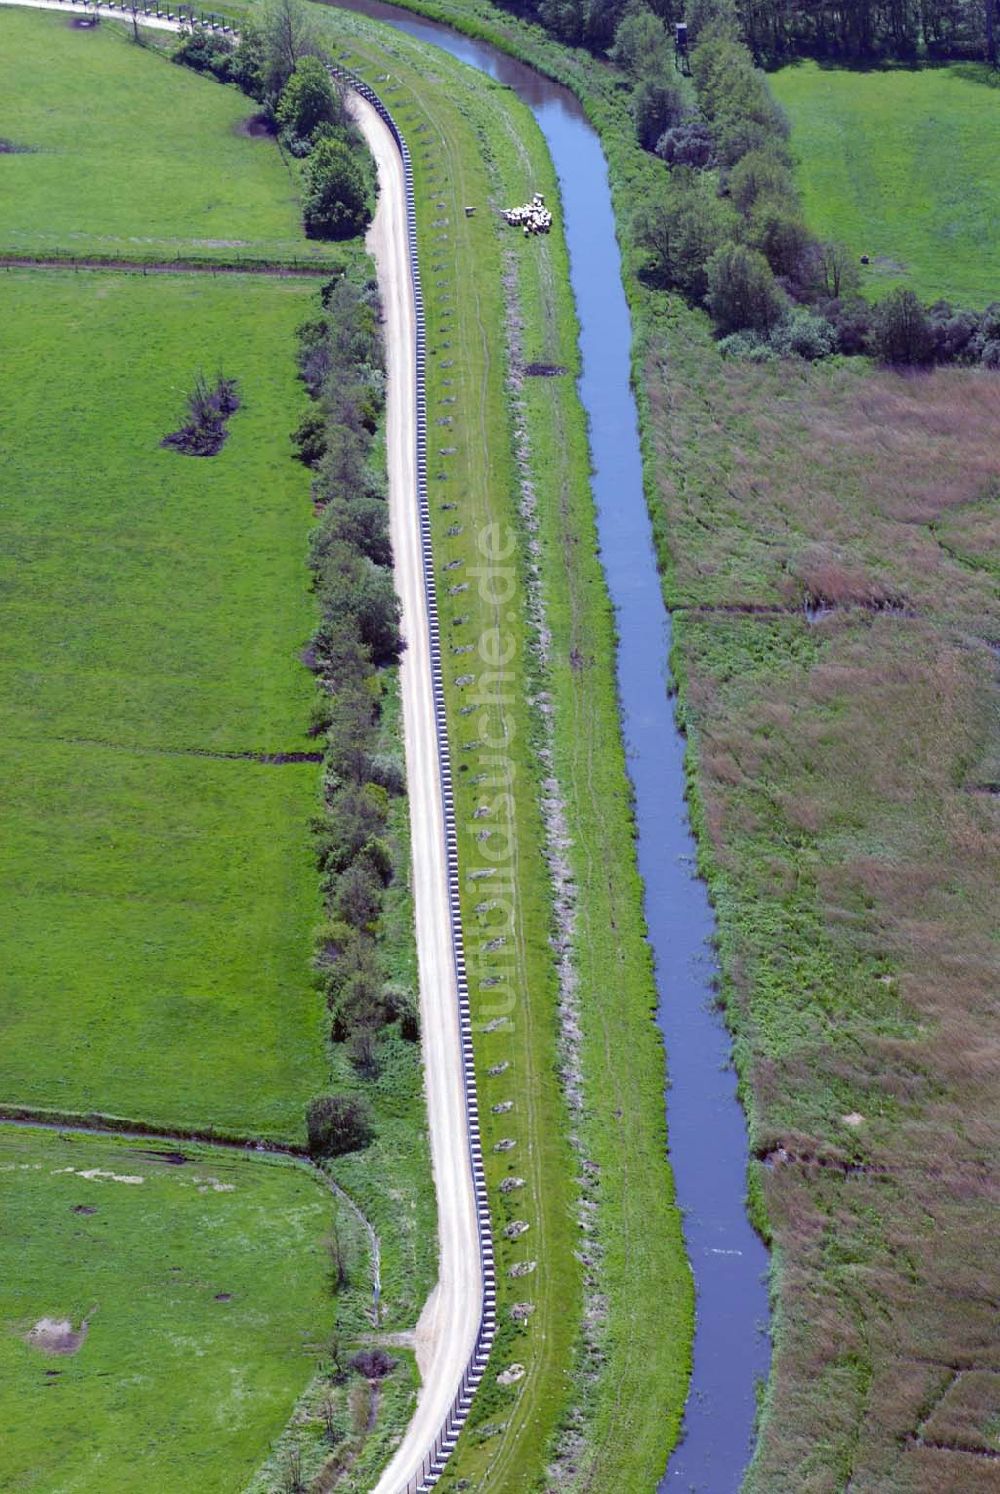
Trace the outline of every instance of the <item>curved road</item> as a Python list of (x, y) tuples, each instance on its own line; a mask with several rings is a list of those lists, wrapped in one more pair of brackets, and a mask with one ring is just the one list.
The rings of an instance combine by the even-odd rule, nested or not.
[[(416, 1352), (422, 1383), (414, 1416), (373, 1494), (407, 1494), (421, 1485), (420, 1470), (448, 1415), (476, 1345), (484, 1296), (477, 1211), (470, 1159), (470, 1144), (445, 841), (445, 824), (417, 487), (416, 414), (416, 323), (402, 158), (390, 129), (371, 104), (352, 91), (349, 105), (376, 162), (380, 187), (378, 207), (367, 240), (375, 259), (384, 316), (387, 374), (387, 452), (390, 522), (396, 588), (401, 603), (404, 650), (400, 672), (412, 848), (412, 868), (426, 1098), (438, 1217), (439, 1275), (416, 1328)], [(85, 12), (81, 0), (0, 0), (33, 8)], [(166, 18), (141, 17), (141, 23), (175, 31), (179, 24)], [(106, 18), (131, 22), (130, 12), (101, 9)]]
[(367, 241), (376, 261), (383, 310), (387, 366), (387, 443), (391, 539), (406, 648), (401, 663), (401, 685), (412, 842), (413, 879), (425, 1079), (439, 1230), (439, 1279), (417, 1326), (417, 1357), (423, 1383), (415, 1413), (397, 1451), (378, 1484), (375, 1494), (399, 1494), (414, 1476), (442, 1426), (476, 1342), (483, 1292), (476, 1207), (472, 1179), (445, 850), (444, 819), (417, 492), (415, 322), (402, 157), (389, 129), (370, 103), (351, 93), (350, 105), (376, 162), (380, 188), (378, 208)]

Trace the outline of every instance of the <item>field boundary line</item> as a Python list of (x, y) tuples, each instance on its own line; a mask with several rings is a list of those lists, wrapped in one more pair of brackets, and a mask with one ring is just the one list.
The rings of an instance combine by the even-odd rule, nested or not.
[[(335, 262), (323, 263), (288, 261), (219, 261), (198, 259), (163, 261), (116, 258), (103, 259), (93, 257), (0, 255), (0, 268), (8, 271), (24, 269), (41, 271), (68, 270), (91, 273), (104, 272), (139, 274), (191, 274), (269, 276), (279, 278), (330, 278), (337, 273), (339, 267)], [(0, 0), (0, 4), (17, 4), (20, 0)]]

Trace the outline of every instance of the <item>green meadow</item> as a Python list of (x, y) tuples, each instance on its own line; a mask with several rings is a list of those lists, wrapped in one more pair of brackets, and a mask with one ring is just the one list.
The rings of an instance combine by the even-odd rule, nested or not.
[[(294, 328), (308, 312), (308, 289), (295, 280), (19, 272), (0, 279), (10, 427), (0, 525), (0, 620), (6, 644), (0, 678), (0, 797), (5, 828), (0, 858), (3, 893), (0, 1095), (7, 1103), (116, 1113), (167, 1126), (207, 1126), (299, 1138), (304, 1104), (324, 1077), (320, 1014), (307, 969), (318, 896), (307, 827), (318, 789), (315, 763), (266, 764), (246, 755), (303, 752), (313, 685), (298, 656), (313, 627), (303, 550), (311, 519), (307, 475), (292, 459), (287, 435), (303, 399), (291, 356)], [(238, 380), (242, 401), (221, 454), (206, 461), (160, 448), (161, 437), (180, 426), (195, 376), (220, 369)]]
[(257, 106), (233, 86), (223, 86), (165, 62), (155, 48), (136, 46), (126, 25), (109, 21), (92, 30), (74, 29), (70, 17), (4, 8), (0, 12), (0, 55), (18, 60), (6, 70), (0, 101), (0, 139), (16, 149), (0, 154), (0, 252), (19, 255), (149, 259), (340, 259), (342, 250), (306, 240), (301, 228), (297, 165), (270, 137), (250, 138), (242, 128)]
[[(279, 1435), (294, 1401), (310, 1379), (334, 1318), (321, 1245), (334, 1213), (327, 1189), (301, 1168), (203, 1146), (170, 1155), (158, 1143), (7, 1128), (0, 1135), (0, 1206), (5, 1240), (17, 1244), (17, 1269), (0, 1273), (0, 1488), (44, 1494), (56, 1489), (82, 1494), (120, 1494), (135, 1489), (228, 1494), (247, 1483), (269, 1442)], [(43, 1338), (37, 1327), (45, 1318), (64, 1327)]]
[(820, 235), (841, 240), (859, 255), (870, 256), (865, 285), (872, 294), (895, 284), (909, 285), (926, 302), (942, 297), (977, 310), (1000, 297), (1000, 97), (985, 67), (966, 65), (912, 70), (856, 71), (822, 68), (810, 61), (782, 69), (770, 77), (771, 87), (790, 117), (799, 181), (809, 224)]

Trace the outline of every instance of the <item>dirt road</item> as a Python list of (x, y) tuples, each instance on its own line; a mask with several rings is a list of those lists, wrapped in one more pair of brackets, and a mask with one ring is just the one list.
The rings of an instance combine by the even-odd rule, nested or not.
[(369, 103), (351, 94), (351, 107), (377, 164), (380, 185), (379, 206), (367, 241), (375, 256), (384, 313), (388, 375), (387, 436), (391, 537), (406, 649), (402, 661), (401, 682), (412, 843), (414, 893), (425, 1078), (439, 1226), (439, 1279), (417, 1326), (417, 1356), (423, 1382), (417, 1408), (401, 1444), (377, 1486), (376, 1494), (400, 1494), (441, 1427), (475, 1343), (483, 1295), (476, 1213), (470, 1163), (445, 857), (444, 826), (416, 489), (415, 330), (402, 162), (389, 130)]

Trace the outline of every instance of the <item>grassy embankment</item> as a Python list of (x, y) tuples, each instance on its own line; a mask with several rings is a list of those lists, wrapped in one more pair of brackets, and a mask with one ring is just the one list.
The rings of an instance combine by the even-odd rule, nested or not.
[[(376, 43), (369, 25), (331, 15), (329, 33), (344, 38), (345, 61), (370, 76), (396, 114), (413, 148), (422, 234), (422, 269), (428, 308), (431, 486), (459, 814), (466, 920), (474, 980), (477, 1054), (487, 1148), (508, 1137), (515, 1149), (488, 1156), (503, 1283), (501, 1345), (449, 1478), (472, 1478), (480, 1487), (531, 1488), (540, 1483), (554, 1434), (569, 1426), (582, 1480), (643, 1488), (658, 1474), (679, 1418), (689, 1346), (691, 1290), (663, 1156), (662, 1051), (650, 1017), (653, 991), (630, 841), (630, 812), (614, 695), (612, 622), (596, 559), (584, 421), (572, 380), (576, 336), (562, 235), (528, 243), (500, 226), (490, 210), (541, 189), (555, 202), (553, 169), (531, 116), (507, 93), (398, 35)], [(567, 859), (577, 901), (575, 953), (583, 1049), (573, 1053), (560, 1037), (550, 887), (543, 860), (544, 724), (523, 698), (544, 688), (554, 709), (554, 766), (568, 814)], [(537, 514), (549, 658), (543, 666), (526, 615), (531, 606), (529, 528), (518, 510), (520, 477), (512, 450), (513, 424), (525, 427)], [(518, 534), (515, 597), (493, 606), (477, 589), (478, 537), (489, 522)], [(485, 723), (474, 703), (485, 667), (476, 643), (495, 626), (509, 650), (512, 701)], [(514, 320), (521, 321), (519, 361), (566, 366), (569, 375), (507, 386), (503, 350)], [(586, 1268), (589, 1309), (595, 1312), (592, 1355), (576, 1361), (582, 1305), (580, 1247), (594, 1263)], [(583, 1110), (569, 1116), (557, 1072), (582, 1064)], [(513, 1390), (497, 1386), (491, 1378), (513, 1360), (528, 1371)], [(514, 1327), (506, 1309), (519, 1300), (535, 1305), (526, 1329)], [(510, 925), (498, 924), (492, 898), (499, 890), (515, 904)], [(517, 1219), (531, 1226), (521, 1239), (508, 1242), (502, 1231)], [(505, 1196), (497, 1190), (504, 1177), (524, 1178), (525, 1186)], [(599, 1182), (580, 1185), (582, 1160), (595, 1164)], [(525, 1261), (538, 1263), (530, 1275), (509, 1279), (507, 1269)], [(496, 879), (481, 875), (510, 839)], [(486, 731), (504, 738), (496, 751), (483, 744)], [(596, 1203), (596, 1231), (580, 1232)]]
[(818, 234), (845, 242), (857, 255), (868, 254), (872, 264), (864, 272), (866, 289), (876, 296), (895, 283), (908, 285), (926, 302), (942, 298), (977, 310), (1000, 297), (1000, 166), (996, 146), (1000, 124), (1000, 92), (988, 67), (968, 64), (920, 70), (904, 69), (856, 72), (804, 63), (775, 72), (769, 82), (791, 121), (798, 181), (809, 223)]
[[(319, 896), (308, 825), (319, 794), (315, 763), (252, 761), (253, 756), (317, 750), (306, 735), (314, 689), (297, 657), (315, 624), (304, 557), (311, 518), (307, 474), (293, 461), (289, 436), (307, 403), (295, 376), (295, 326), (313, 312), (314, 281), (12, 271), (1, 280), (16, 439), (8, 444), (4, 530), (6, 659), (0, 683), (8, 729), (4, 744), (5, 1034), (0, 1103), (64, 1112), (99, 1110), (161, 1126), (248, 1133), (301, 1142), (305, 1101), (347, 1068), (324, 1044), (324, 1022), (308, 968)], [(18, 42), (18, 91), (4, 96), (3, 134), (21, 143), (56, 138), (36, 107), (54, 54), (65, 82), (78, 65), (65, 42), (90, 59), (89, 117), (101, 116), (97, 133), (63, 131), (59, 175), (44, 152), (2, 158), (20, 169), (41, 253), (61, 236), (45, 237), (45, 204), (58, 224), (61, 192), (81, 162), (71, 149), (85, 138), (95, 238), (115, 257), (164, 258), (164, 246), (257, 258), (302, 252), (297, 210), (273, 144), (232, 134), (252, 103), (126, 42), (123, 29), (71, 32), (62, 18), (2, 12), (0, 23)], [(268, 1174), (276, 1223), (294, 1222), (298, 1193), (308, 1185), (323, 1217), (313, 1237), (258, 1260), (269, 1282), (297, 1270), (311, 1283), (294, 1301), (300, 1333), (294, 1353), (268, 1358), (269, 1301), (255, 1299), (255, 1339), (243, 1333), (236, 1360), (220, 1338), (205, 1366), (217, 1376), (217, 1399), (193, 1376), (185, 1424), (210, 1454), (237, 1359), (253, 1374), (260, 1347), (273, 1395), (245, 1425), (248, 1468), (264, 1453), (315, 1368), (321, 1342), (337, 1321), (345, 1354), (372, 1330), (363, 1308), (369, 1278), (366, 1246), (349, 1211), (289, 1169)], [(339, 1174), (381, 1234), (384, 1328), (411, 1324), (433, 1275), (433, 1217), (418, 1053), (400, 1043), (374, 1096), (378, 1136), (363, 1160), (347, 1158)], [(333, 1394), (342, 1456), (364, 1486), (408, 1412), (414, 1377), (404, 1362), (383, 1393), (374, 1437), (366, 1437), (367, 1391), (358, 1380), (310, 1391), (307, 1461), (321, 1458), (322, 1397)], [(105, 1312), (76, 1358), (89, 1424), (108, 1428), (100, 1465), (103, 1488), (124, 1488), (145, 1477), (162, 1486), (155, 1445), (120, 1444), (109, 1408), (120, 1401), (133, 1427), (145, 1420), (129, 1379), (88, 1373), (95, 1344), (120, 1330), (119, 1308)], [(220, 369), (239, 381), (242, 403), (220, 456), (202, 461), (159, 449), (159, 439), (182, 423), (195, 374)], [(168, 193), (137, 179), (120, 144), (123, 119), (167, 151), (180, 133), (186, 150), (163, 170), (180, 174)], [(414, 958), (406, 875), (388, 897), (385, 950), (392, 974), (404, 975)], [(317, 1274), (319, 1239), (333, 1216), (349, 1242), (350, 1285), (333, 1301)], [(172, 1302), (136, 1270), (134, 1281), (123, 1281), (143, 1293), (150, 1365), (171, 1333)], [(50, 1250), (57, 1217), (39, 1179), (30, 1213), (34, 1241)], [(243, 1236), (222, 1217), (210, 1223), (220, 1270), (243, 1249)], [(64, 1300), (39, 1277), (36, 1318)], [(175, 1409), (184, 1397), (155, 1371), (149, 1385)], [(203, 232), (235, 234), (241, 244), (191, 244)], [(5, 1323), (33, 1310), (22, 1298), (0, 1309)], [(243, 208), (231, 207), (224, 178), (236, 174)], [(329, 262), (359, 259), (358, 247), (335, 247)], [(200, 187), (219, 158), (224, 166), (206, 198)], [(406, 851), (405, 806), (392, 829)], [(2, 1132), (4, 1152), (21, 1145), (20, 1133)], [(270, 1486), (288, 1472), (279, 1457)]]
[(90, 30), (75, 30), (70, 17), (2, 7), (0, 33), (5, 56), (17, 58), (18, 67), (9, 69), (0, 106), (0, 138), (16, 149), (0, 156), (0, 254), (157, 261), (177, 259), (341, 262), (343, 247), (307, 240), (302, 231), (298, 197), (299, 165), (269, 136), (250, 138), (243, 128), (259, 107), (234, 87), (207, 87), (207, 80), (177, 66), (165, 67), (157, 48), (166, 45), (162, 34), (150, 33), (151, 47), (136, 47), (125, 24), (108, 21)]
[[(609, 72), (486, 6), (432, 9), (488, 36), (575, 87), (603, 135), (619, 216), (633, 316), (649, 493), (675, 625), (674, 661), (691, 745), (690, 786), (704, 869), (717, 905), (725, 998), (755, 1147), (773, 1165), (751, 1165), (753, 1213), (775, 1244), (775, 1364), (751, 1486), (762, 1491), (840, 1489), (845, 1483), (912, 1490), (994, 1487), (998, 1364), (987, 1304), (996, 1283), (987, 1221), (993, 1197), (988, 1148), (996, 1127), (996, 1054), (987, 1034), (996, 972), (989, 889), (996, 881), (995, 715), (997, 426), (1000, 385), (986, 372), (948, 370), (907, 382), (860, 365), (757, 370), (721, 362), (702, 316), (642, 290), (627, 225), (653, 164), (631, 145), (622, 99)], [(815, 627), (803, 615), (805, 594), (837, 604)]]

